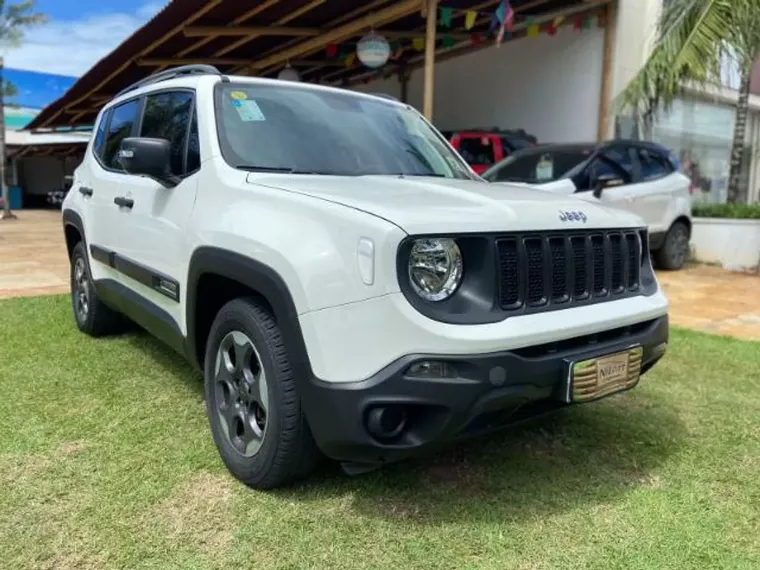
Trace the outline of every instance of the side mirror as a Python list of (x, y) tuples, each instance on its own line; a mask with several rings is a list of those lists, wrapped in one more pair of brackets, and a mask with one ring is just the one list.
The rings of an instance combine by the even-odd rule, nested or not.
[(604, 189), (614, 186), (622, 185), (624, 182), (621, 178), (613, 174), (603, 174), (596, 177), (596, 182), (593, 191), (593, 196), (598, 199), (600, 198)]
[(123, 140), (120, 147), (120, 158), (125, 171), (130, 174), (148, 176), (168, 188), (172, 188), (180, 182), (180, 178), (171, 173), (170, 150), (170, 142), (164, 139), (137, 137), (130, 137)]

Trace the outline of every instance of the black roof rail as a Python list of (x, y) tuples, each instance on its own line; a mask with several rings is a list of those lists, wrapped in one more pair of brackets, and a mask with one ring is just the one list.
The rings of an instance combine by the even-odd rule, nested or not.
[(115, 97), (119, 97), (125, 93), (135, 90), (141, 87), (164, 81), (185, 75), (220, 75), (224, 81), (229, 81), (216, 67), (208, 65), (198, 64), (196, 65), (188, 65), (172, 68), (149, 76), (132, 84), (118, 92)]

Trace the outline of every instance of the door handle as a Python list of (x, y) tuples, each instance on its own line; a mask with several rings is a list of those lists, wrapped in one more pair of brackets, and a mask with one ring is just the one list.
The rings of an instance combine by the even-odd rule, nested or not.
[(78, 190), (83, 196), (87, 196), (90, 197), (92, 196), (94, 192), (92, 188), (87, 187), (83, 186), (80, 186)]
[(134, 204), (134, 200), (126, 197), (121, 196), (114, 198), (114, 203), (120, 207), (125, 207), (131, 209)]

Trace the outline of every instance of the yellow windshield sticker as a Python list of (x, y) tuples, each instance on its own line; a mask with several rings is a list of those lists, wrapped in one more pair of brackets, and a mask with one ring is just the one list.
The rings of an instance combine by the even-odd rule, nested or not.
[(239, 91), (232, 91), (230, 94), (231, 98), (235, 99), (236, 100), (246, 100), (247, 96), (245, 92)]

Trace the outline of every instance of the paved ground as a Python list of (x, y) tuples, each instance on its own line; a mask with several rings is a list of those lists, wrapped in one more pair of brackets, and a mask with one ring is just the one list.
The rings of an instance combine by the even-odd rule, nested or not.
[(0, 298), (68, 292), (69, 268), (63, 234), (60, 211), (24, 211), (17, 212), (18, 220), (0, 221)]
[[(658, 274), (671, 302), (671, 322), (675, 325), (749, 339), (760, 340), (760, 277), (727, 272), (717, 267), (695, 266), (678, 272), (664, 272)], [(0, 298), (60, 293), (68, 292), (68, 266), (59, 211), (20, 211), (16, 221), (0, 222)]]

